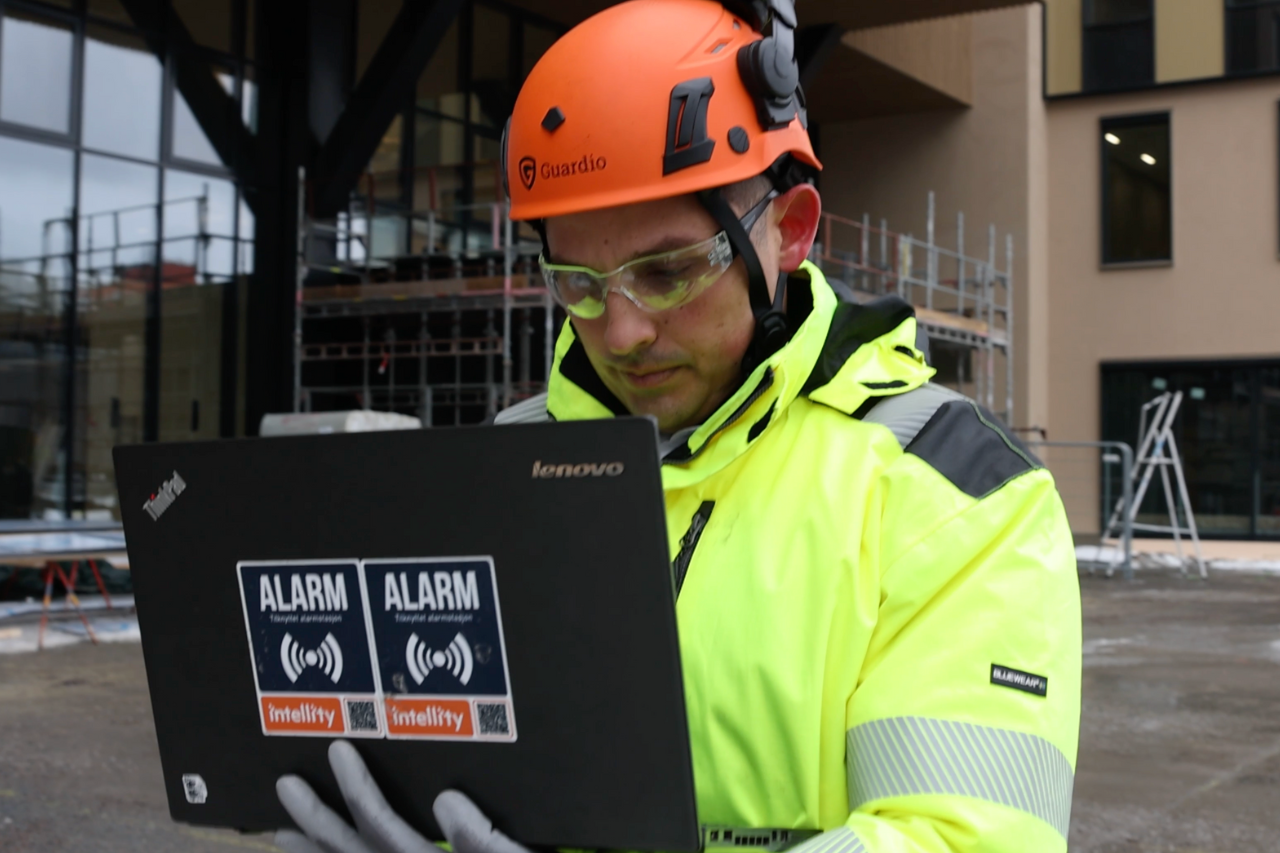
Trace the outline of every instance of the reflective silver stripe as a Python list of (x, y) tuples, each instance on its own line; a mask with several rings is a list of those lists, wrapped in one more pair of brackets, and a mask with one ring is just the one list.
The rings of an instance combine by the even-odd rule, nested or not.
[(822, 834), (794, 849), (791, 853), (867, 853), (867, 849), (857, 834), (847, 827), (838, 827)]
[(883, 397), (861, 420), (867, 423), (878, 423), (891, 430), (903, 448), (907, 447), (942, 405), (952, 401), (968, 399), (958, 393), (938, 384), (929, 383), (913, 390), (896, 395)]
[(899, 717), (871, 721), (847, 731), (848, 786), (851, 810), (880, 798), (919, 794), (947, 794), (968, 796), (1010, 806), (1045, 820), (1066, 838), (1068, 833), (1074, 777), (1068, 758), (1055, 746), (1043, 738), (1016, 731), (923, 717)]
[(507, 408), (495, 415), (494, 424), (499, 425), (535, 423), (543, 423), (551, 421), (547, 409), (547, 393), (542, 393)]

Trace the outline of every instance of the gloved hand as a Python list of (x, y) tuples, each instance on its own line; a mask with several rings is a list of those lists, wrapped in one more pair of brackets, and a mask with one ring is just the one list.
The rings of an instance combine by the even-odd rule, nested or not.
[[(355, 748), (348, 741), (336, 740), (329, 747), (329, 761), (345, 801), (357, 824), (354, 829), (322, 802), (306, 782), (294, 775), (283, 776), (277, 782), (277, 793), (282, 804), (303, 832), (280, 830), (275, 837), (275, 844), (287, 853), (444, 853), (441, 849), (425, 839), (391, 810)], [(491, 823), (469, 798), (455, 790), (445, 790), (434, 801), (433, 812), (454, 853), (531, 853), (527, 849), (493, 828)]]

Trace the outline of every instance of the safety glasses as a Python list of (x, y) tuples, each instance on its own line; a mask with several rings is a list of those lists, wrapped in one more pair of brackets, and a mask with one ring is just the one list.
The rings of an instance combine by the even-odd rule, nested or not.
[(587, 267), (552, 263), (540, 256), (539, 263), (546, 285), (558, 303), (573, 316), (584, 319), (596, 319), (604, 313), (608, 292), (619, 292), (642, 310), (655, 313), (677, 307), (694, 299), (720, 278), (733, 262), (734, 256), (728, 235), (722, 231), (712, 237), (691, 246), (635, 259), (610, 272), (600, 272)]

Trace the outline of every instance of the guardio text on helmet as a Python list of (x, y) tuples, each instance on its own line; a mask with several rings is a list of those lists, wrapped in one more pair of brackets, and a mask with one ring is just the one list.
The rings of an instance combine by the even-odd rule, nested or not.
[(607, 168), (607, 161), (605, 157), (591, 154), (587, 154), (576, 160), (558, 163), (542, 163), (540, 169), (540, 176), (545, 180), (549, 180), (601, 171)]

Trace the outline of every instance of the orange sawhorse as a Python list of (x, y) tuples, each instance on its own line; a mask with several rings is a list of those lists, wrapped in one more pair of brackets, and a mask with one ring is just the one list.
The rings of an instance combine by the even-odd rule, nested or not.
[[(98, 641), (82, 608), (74, 589), (74, 580), (78, 575), (78, 561), (71, 577), (66, 574), (59, 563), (49, 560), (42, 571), (45, 584), (42, 612), (38, 637), (38, 649), (43, 650), (43, 639), (48, 619), (55, 576), (62, 584), (66, 591), (67, 601), (74, 607), (85, 627), (89, 639), (96, 645)], [(89, 562), (109, 608), (111, 602), (106, 596), (106, 591), (94, 560)]]

